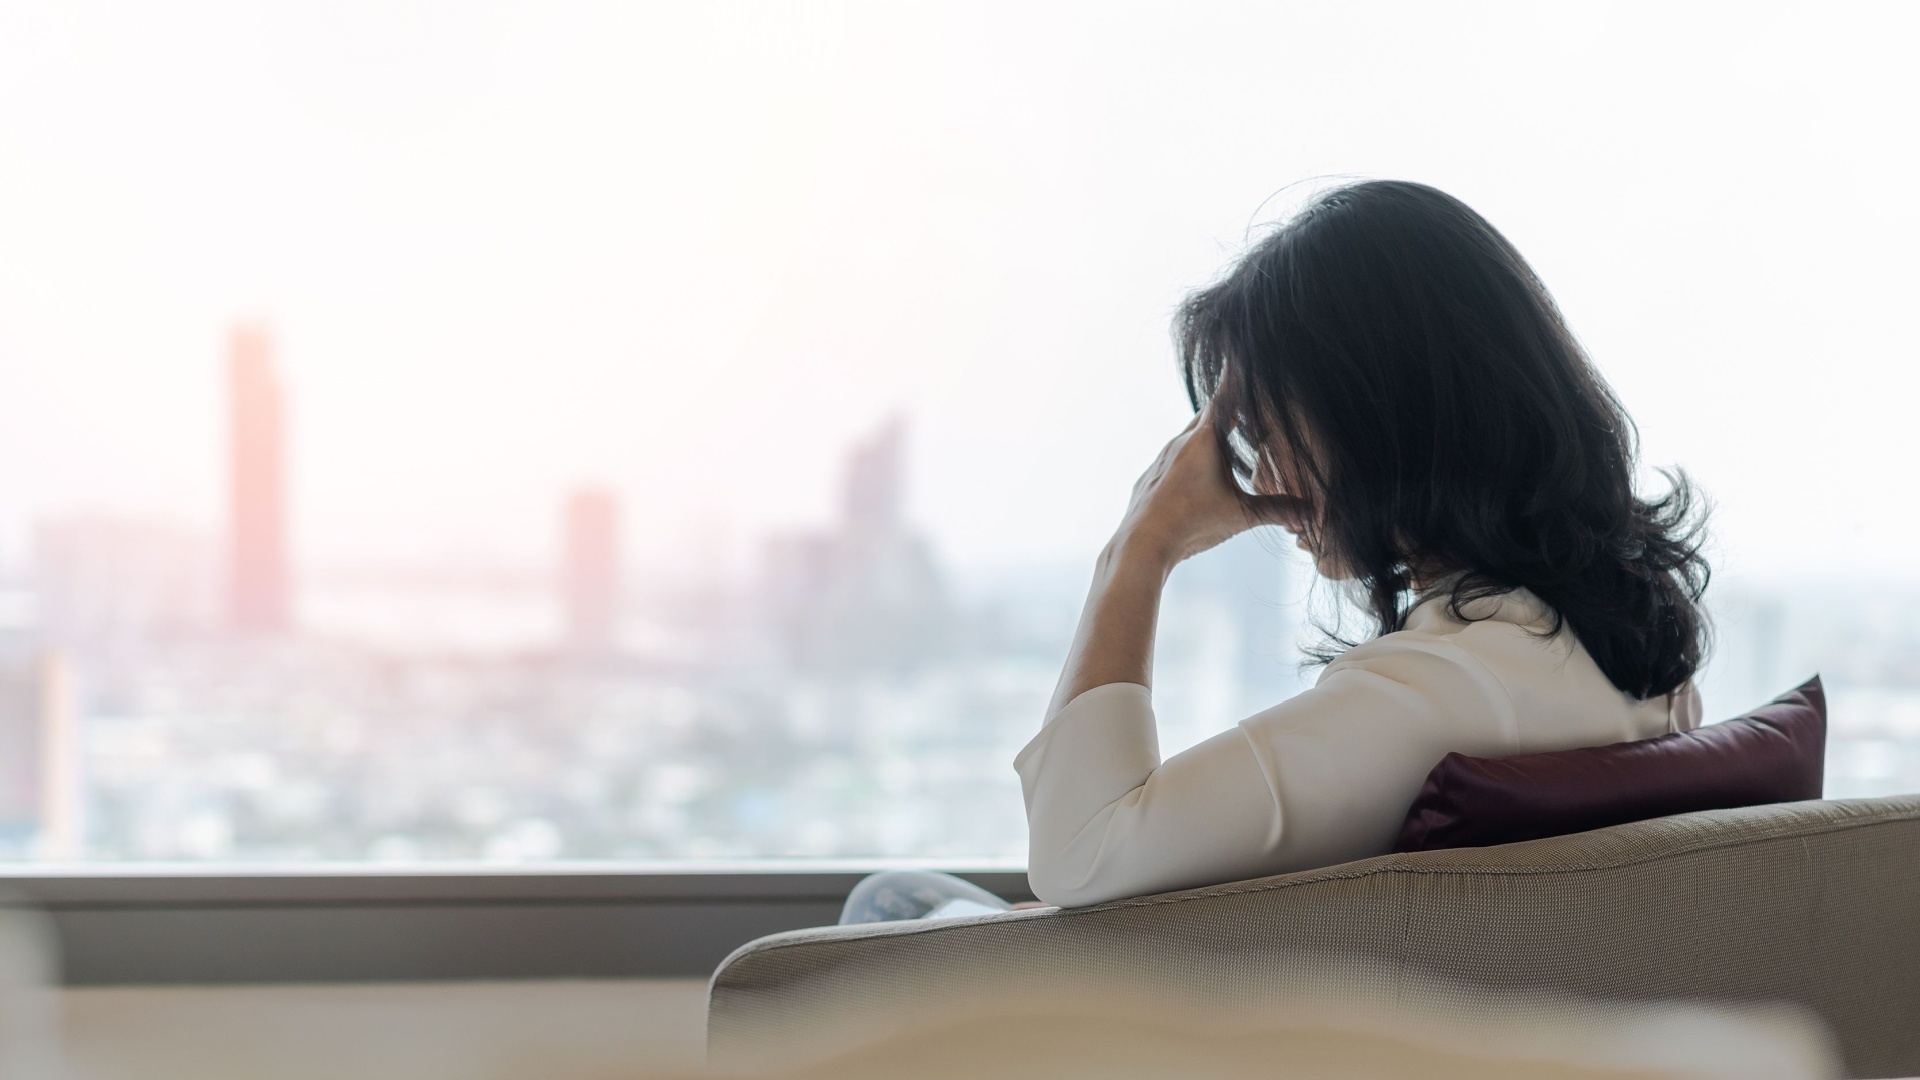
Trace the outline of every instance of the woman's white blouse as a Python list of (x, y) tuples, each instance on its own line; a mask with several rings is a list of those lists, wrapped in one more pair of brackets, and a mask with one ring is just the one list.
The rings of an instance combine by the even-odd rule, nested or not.
[(1493, 756), (1601, 745), (1693, 729), (1700, 721), (1700, 702), (1690, 683), (1667, 696), (1639, 701), (1612, 686), (1570, 630), (1543, 638), (1552, 614), (1536, 597), (1521, 590), (1468, 607), (1469, 622), (1452, 617), (1443, 598), (1426, 601), (1411, 611), (1404, 629), (1361, 644), (1326, 666), (1315, 686), (1162, 763), (1149, 690), (1132, 682), (1101, 685), (1075, 696), (1016, 757), (1029, 820), (1029, 877), (1035, 896), (1054, 905), (1073, 906), (1322, 866), (1387, 853), (1428, 772), (1449, 752)]

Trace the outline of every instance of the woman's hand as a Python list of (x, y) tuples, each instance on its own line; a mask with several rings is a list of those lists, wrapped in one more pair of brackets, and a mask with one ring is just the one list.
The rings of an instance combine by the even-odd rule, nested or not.
[(1098, 561), (1082, 618), (1049, 710), (1050, 718), (1083, 691), (1115, 682), (1149, 685), (1158, 609), (1166, 578), (1177, 563), (1261, 523), (1284, 524), (1297, 529), (1303, 502), (1284, 494), (1247, 497), (1239, 492), (1223, 461), (1208, 413), (1204, 411), (1164, 448), (1135, 486), (1130, 505), (1114, 538)]
[(1303, 502), (1290, 495), (1248, 496), (1238, 489), (1223, 458), (1211, 423), (1210, 408), (1199, 413), (1162, 451), (1134, 486), (1130, 503), (1109, 550), (1155, 563), (1170, 571), (1178, 562), (1209, 549), (1246, 530), (1266, 523), (1298, 528)]

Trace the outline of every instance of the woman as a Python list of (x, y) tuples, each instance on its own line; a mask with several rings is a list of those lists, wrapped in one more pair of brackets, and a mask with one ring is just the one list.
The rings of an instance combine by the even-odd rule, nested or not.
[[(1629, 741), (1696, 727), (1701, 707), (1690, 681), (1703, 660), (1705, 628), (1699, 600), (1708, 578), (1692, 490), (1678, 473), (1662, 498), (1636, 495), (1634, 428), (1524, 259), (1490, 224), (1461, 202), (1427, 185), (1369, 181), (1330, 191), (1247, 253), (1222, 281), (1189, 297), (1175, 324), (1186, 384), (1198, 414), (1136, 483), (1130, 507), (1098, 562), (1083, 617), (1042, 732), (1016, 757), (1030, 821), (1029, 880), (1040, 899), (1066, 907), (1333, 864), (1387, 852), (1428, 771), (1448, 752), (1495, 756)], [(1253, 526), (1282, 524), (1327, 577), (1344, 581), (1362, 601), (1377, 636), (1326, 654), (1317, 685), (1162, 763), (1158, 757), (1149, 678), (1160, 591), (1175, 564)]]

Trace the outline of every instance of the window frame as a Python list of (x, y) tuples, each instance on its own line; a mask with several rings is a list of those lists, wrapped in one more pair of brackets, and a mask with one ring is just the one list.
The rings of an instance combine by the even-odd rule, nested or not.
[[(49, 918), (58, 940), (60, 982), (67, 987), (531, 979), (707, 977), (733, 949), (765, 934), (833, 923), (848, 892), (867, 873), (901, 863), (742, 863), (690, 865), (560, 864), (552, 867), (451, 865), (139, 866), (10, 867), (0, 871), (4, 906), (34, 908)], [(940, 866), (1013, 901), (1033, 899), (1023, 869)]]

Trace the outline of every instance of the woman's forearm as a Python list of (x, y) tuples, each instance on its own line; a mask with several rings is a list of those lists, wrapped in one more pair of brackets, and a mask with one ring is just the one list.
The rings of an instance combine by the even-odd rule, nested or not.
[(1150, 545), (1121, 536), (1112, 541), (1099, 557), (1079, 626), (1047, 715), (1052, 717), (1083, 691), (1111, 683), (1135, 683), (1149, 687), (1158, 611), (1165, 582), (1175, 561)]

